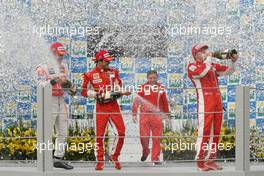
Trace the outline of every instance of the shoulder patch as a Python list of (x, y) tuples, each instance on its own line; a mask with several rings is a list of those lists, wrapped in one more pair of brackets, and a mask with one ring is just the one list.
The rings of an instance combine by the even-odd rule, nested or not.
[(99, 79), (100, 78), (99, 73), (94, 73), (93, 75), (93, 79)]

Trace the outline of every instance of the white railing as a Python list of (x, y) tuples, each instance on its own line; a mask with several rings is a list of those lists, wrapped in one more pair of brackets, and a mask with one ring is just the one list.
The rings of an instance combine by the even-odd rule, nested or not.
[[(107, 168), (104, 172), (97, 172), (91, 167), (85, 169), (81, 168), (77, 168), (70, 171), (66, 171), (61, 169), (53, 169), (53, 161), (52, 150), (45, 150), (41, 152), (37, 151), (37, 169), (31, 174), (29, 174), (30, 170), (26, 175), (64, 175), (77, 175), (75, 176), (84, 175), (98, 175), (98, 173), (101, 175), (145, 175), (171, 175), (179, 175), (183, 176), (192, 175), (234, 175), (232, 176), (241, 175), (264, 175), (264, 168), (257, 171), (251, 169), (250, 164), (250, 151), (249, 147), (250, 143), (250, 127), (249, 123), (250, 111), (250, 96), (249, 98), (250, 87), (238, 86), (236, 92), (236, 148), (235, 167), (228, 169), (220, 171), (212, 172), (199, 172), (194, 169), (190, 171), (187, 166), (186, 169), (179, 167), (169, 167), (163, 166), (158, 169), (149, 167), (143, 170), (132, 166), (131, 168), (127, 167), (120, 171), (108, 170)], [(43, 143), (47, 144), (50, 141), (52, 141), (52, 133), (53, 129), (52, 118), (52, 91), (51, 87), (38, 87), (37, 91), (38, 103), (37, 130), (37, 138), (38, 144)], [(13, 175), (23, 175), (26, 171), (3, 170), (5, 171), (0, 171), (0, 175), (4, 174), (9, 175), (13, 172)], [(181, 166), (185, 167), (184, 165)]]

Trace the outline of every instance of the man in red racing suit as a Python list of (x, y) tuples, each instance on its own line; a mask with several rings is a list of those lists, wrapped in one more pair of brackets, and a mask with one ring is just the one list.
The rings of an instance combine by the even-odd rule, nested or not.
[[(219, 88), (218, 81), (218, 77), (222, 75), (228, 75), (234, 72), (235, 68), (234, 64), (238, 58), (238, 54), (231, 57), (232, 62), (231, 66), (225, 66), (211, 62), (211, 56), (215, 56), (213, 52), (207, 52), (208, 47), (207, 45), (199, 44), (192, 47), (192, 54), (195, 60), (195, 62), (188, 65), (188, 76), (192, 81), (196, 89), (197, 94), (198, 106), (198, 135), (196, 147), (196, 155), (197, 165), (198, 169), (203, 171), (214, 170), (218, 170), (223, 169), (213, 161), (216, 159), (218, 145), (222, 122), (222, 111), (223, 109), (221, 95)], [(207, 154), (206, 152), (207, 148), (208, 149)], [(205, 160), (209, 160), (206, 163)]]
[(152, 70), (147, 73), (148, 82), (142, 85), (140, 90), (138, 92), (132, 107), (133, 120), (136, 124), (137, 118), (137, 111), (140, 106), (140, 139), (143, 150), (142, 154), (141, 161), (145, 161), (150, 153), (149, 146), (149, 139), (152, 132), (152, 150), (151, 161), (156, 165), (160, 164), (160, 137), (162, 134), (162, 118), (168, 119), (169, 108), (165, 90), (164, 86), (158, 83), (157, 82), (158, 75), (156, 71)]
[(83, 75), (82, 92), (82, 96), (87, 97), (93, 98), (97, 99), (96, 104), (96, 135), (97, 139), (96, 140), (98, 145), (97, 158), (98, 162), (95, 169), (98, 170), (102, 170), (104, 165), (104, 153), (103, 140), (105, 132), (106, 127), (109, 121), (114, 124), (118, 132), (118, 136), (117, 143), (113, 150), (113, 154), (110, 156), (110, 160), (114, 162), (116, 169), (121, 169), (121, 165), (118, 161), (119, 156), (124, 142), (125, 132), (125, 127), (123, 119), (120, 110), (120, 108), (117, 101), (115, 100), (105, 103), (99, 103), (97, 96), (99, 95), (106, 94), (106, 92), (110, 91), (114, 88), (121, 88), (122, 84), (119, 74), (117, 70), (113, 68), (109, 68), (108, 65), (112, 58), (107, 51), (101, 50), (96, 55), (95, 61), (96, 63), (96, 67)]

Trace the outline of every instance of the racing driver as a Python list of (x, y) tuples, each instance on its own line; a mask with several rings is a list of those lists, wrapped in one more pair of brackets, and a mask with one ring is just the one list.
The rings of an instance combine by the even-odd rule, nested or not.
[(217, 154), (217, 150), (221, 128), (222, 122), (223, 112), (223, 108), (220, 90), (219, 91), (218, 77), (224, 75), (228, 75), (232, 74), (235, 70), (235, 63), (238, 59), (238, 55), (236, 54), (231, 55), (230, 60), (232, 61), (230, 66), (221, 65), (216, 63), (212, 63), (211, 58), (215, 57), (215, 53), (207, 50), (208, 46), (203, 44), (199, 44), (192, 47), (192, 54), (195, 62), (188, 65), (188, 76), (193, 83), (196, 89), (197, 94), (198, 124), (198, 136), (196, 146), (196, 158), (198, 170), (204, 171), (213, 170), (219, 170), (223, 169), (215, 161)]
[(82, 92), (82, 96), (96, 99), (96, 141), (98, 146), (97, 157), (97, 163), (95, 169), (98, 170), (103, 170), (104, 164), (104, 153), (103, 140), (105, 132), (106, 127), (108, 123), (114, 124), (117, 130), (118, 135), (118, 139), (116, 139), (116, 146), (114, 146), (112, 155), (108, 158), (115, 164), (115, 168), (119, 170), (121, 169), (121, 165), (118, 159), (124, 142), (125, 132), (125, 127), (123, 119), (121, 113), (120, 108), (116, 99), (124, 95), (130, 95), (130, 92), (124, 92), (121, 90), (122, 82), (120, 78), (119, 73), (116, 69), (109, 67), (109, 64), (113, 59), (106, 50), (100, 50), (96, 55), (94, 60), (96, 64), (95, 68), (88, 72), (83, 74)]
[[(68, 113), (66, 104), (64, 100), (64, 95), (63, 84), (70, 82), (68, 79), (67, 68), (66, 63), (63, 62), (64, 55), (68, 52), (64, 48), (63, 44), (57, 42), (51, 43), (50, 49), (52, 57), (50, 61), (37, 67), (36, 71), (37, 75), (37, 80), (39, 85), (44, 86), (51, 84), (52, 86), (52, 111), (54, 114), (53, 121), (57, 135), (55, 143), (54, 162), (54, 167), (68, 169), (73, 169), (73, 167), (65, 162), (60, 161), (63, 159), (65, 152), (65, 145), (67, 135), (68, 125)], [(71, 85), (68, 91), (76, 92), (75, 86)]]

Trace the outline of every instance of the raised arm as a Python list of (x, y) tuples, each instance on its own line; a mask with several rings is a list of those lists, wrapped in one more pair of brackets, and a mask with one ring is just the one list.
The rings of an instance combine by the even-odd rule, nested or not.
[(169, 108), (167, 96), (165, 92), (164, 92), (161, 97), (162, 108), (164, 109), (162, 109), (164, 113), (168, 114), (169, 112)]
[(237, 61), (239, 57), (237, 53), (237, 52), (233, 54), (232, 54), (230, 58), (231, 62), (232, 63), (227, 66), (222, 65), (218, 64), (214, 64), (215, 69), (217, 73), (219, 76), (226, 75), (230, 75), (235, 72), (236, 68), (235, 69), (236, 65), (236, 61)]
[(216, 72), (219, 76), (223, 76), (230, 75), (234, 73), (236, 69), (235, 67), (235, 63), (233, 61), (228, 67), (227, 65), (215, 64), (213, 65), (216, 71)]
[(143, 97), (144, 93), (143, 90), (144, 90), (142, 86), (140, 90), (141, 91), (138, 91), (134, 100), (132, 107), (132, 115), (135, 116), (137, 115), (138, 109), (141, 104), (141, 101), (139, 97)]

